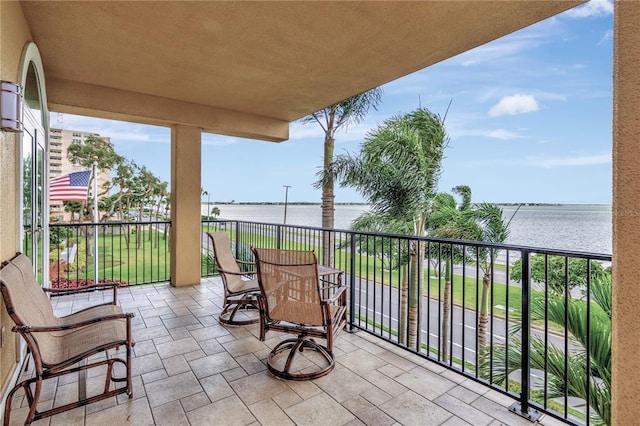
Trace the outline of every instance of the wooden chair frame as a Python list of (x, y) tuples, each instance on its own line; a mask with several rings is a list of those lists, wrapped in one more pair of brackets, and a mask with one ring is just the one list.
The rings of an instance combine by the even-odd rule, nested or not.
[[(255, 264), (237, 259), (232, 255), (229, 237), (225, 231), (220, 231), (213, 233), (206, 232), (213, 246), (217, 267), (223, 282), (224, 290), (223, 308), (218, 318), (219, 322), (229, 325), (243, 325), (254, 324), (259, 321), (257, 295), (259, 291), (258, 283), (255, 277)], [(247, 311), (255, 311), (255, 318), (243, 320), (234, 318), (240, 310)], [(250, 268), (252, 270), (244, 270)]]
[[(268, 357), (267, 362), (268, 369), (274, 376), (288, 380), (311, 380), (329, 374), (335, 366), (333, 347), (335, 339), (347, 323), (346, 312), (347, 292), (340, 275), (337, 284), (322, 286), (319, 275), (319, 269), (315, 253), (291, 250), (261, 249), (252, 247), (256, 262), (261, 293), (258, 297), (260, 312), (260, 340), (265, 341), (267, 331), (272, 330), (297, 335), (297, 338), (285, 339), (273, 348)], [(283, 278), (287, 280), (287, 267), (294, 266), (315, 266), (315, 275), (311, 291), (317, 293), (319, 297), (317, 309), (321, 311), (321, 320), (314, 324), (296, 322), (280, 318), (272, 318), (270, 300), (274, 301), (274, 296), (265, 288), (264, 275), (265, 266), (279, 268), (284, 271)], [(326, 362), (325, 366), (317, 370), (306, 373), (291, 371), (295, 356), (305, 349), (311, 349), (321, 355)], [(285, 262), (274, 261), (270, 254), (275, 253), (285, 254), (288, 253), (309, 253), (313, 260), (306, 264), (300, 264), (292, 265)], [(274, 361), (277, 356), (285, 352), (289, 352), (283, 368), (279, 368), (275, 365)], [(314, 337), (326, 340), (326, 347), (315, 341)], [(295, 274), (291, 274), (292, 281), (296, 281)], [(286, 283), (281, 282), (282, 288), (286, 287)]]
[[(14, 258), (2, 264), (0, 271), (0, 289), (8, 313), (16, 325), (11, 329), (24, 339), (34, 363), (34, 377), (22, 381), (16, 384), (7, 396), (4, 415), (4, 426), (9, 425), (12, 399), (17, 390), (23, 389), (30, 409), (24, 424), (124, 393), (133, 398), (131, 371), (131, 350), (134, 345), (131, 330), (132, 313), (124, 313), (116, 303), (117, 285), (99, 285), (100, 289), (114, 288), (114, 302), (90, 307), (64, 317), (55, 317), (48, 298), (39, 296), (40, 288), (31, 269), (31, 262), (25, 255), (18, 253)], [(82, 394), (77, 401), (43, 411), (38, 411), (37, 407), (45, 380), (98, 367), (107, 366), (103, 393), (88, 397)], [(107, 352), (105, 359), (87, 360), (93, 355), (113, 349), (119, 350), (122, 346), (125, 350), (125, 357), (109, 357)], [(126, 377), (113, 377), (116, 364), (124, 365)], [(77, 291), (71, 289), (51, 289), (56, 293), (72, 294)], [(27, 318), (33, 319), (39, 316), (47, 323), (27, 323)], [(25, 295), (35, 296), (26, 304)], [(84, 287), (76, 292), (87, 292)], [(126, 384), (117, 388), (117, 382)], [(113, 383), (115, 389), (109, 390)]]

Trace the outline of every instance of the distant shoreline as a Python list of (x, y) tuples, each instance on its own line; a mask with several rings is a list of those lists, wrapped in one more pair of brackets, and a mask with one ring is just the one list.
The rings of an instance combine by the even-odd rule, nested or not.
[[(513, 202), (509, 203), (492, 203), (501, 206), (563, 206), (567, 205), (600, 206), (610, 206), (610, 203), (547, 203), (525, 202), (517, 203), (519, 202)], [(276, 202), (261, 201), (243, 202), (234, 202), (212, 201), (208, 204), (215, 205), (284, 205), (284, 202), (280, 201)], [(335, 205), (348, 206), (365, 206), (369, 203), (353, 202), (336, 202)], [(313, 205), (319, 206), (322, 204), (318, 202), (287, 202), (287, 205), (306, 205), (304, 206)], [(207, 204), (205, 201), (201, 204)]]

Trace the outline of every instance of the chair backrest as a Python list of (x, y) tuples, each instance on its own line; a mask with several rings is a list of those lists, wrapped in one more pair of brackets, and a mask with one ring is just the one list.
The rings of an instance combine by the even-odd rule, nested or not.
[(9, 314), (16, 325), (41, 326), (52, 326), (57, 325), (58, 319), (54, 314), (51, 302), (38, 283), (33, 271), (31, 261), (25, 254), (19, 254), (10, 261), (2, 265), (0, 272), (0, 283), (5, 305)]
[[(240, 268), (231, 250), (231, 243), (228, 234), (224, 231), (220, 231), (213, 233), (207, 233), (213, 245), (214, 255), (224, 284), (228, 291), (236, 291), (240, 286), (242, 279)], [(226, 273), (224, 272), (231, 272), (235, 274)]]
[(256, 261), (260, 290), (266, 301), (268, 320), (275, 321), (286, 321), (301, 324), (322, 326), (325, 321), (322, 310), (319, 283), (317, 258), (313, 251), (284, 250), (272, 249), (252, 248)]

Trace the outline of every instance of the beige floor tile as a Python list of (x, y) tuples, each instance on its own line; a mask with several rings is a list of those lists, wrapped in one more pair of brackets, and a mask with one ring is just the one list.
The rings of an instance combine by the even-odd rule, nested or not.
[(162, 360), (162, 364), (164, 365), (164, 368), (169, 376), (170, 376), (186, 372), (190, 370), (190, 367), (183, 355), (179, 355)]
[(358, 350), (347, 353), (337, 357), (336, 361), (355, 373), (360, 375), (377, 369), (387, 364), (387, 362), (362, 349), (358, 349)]
[(185, 338), (160, 344), (158, 344), (156, 348), (160, 357), (162, 359), (171, 357), (191, 352), (199, 349), (197, 342), (191, 337)]
[(187, 372), (178, 375), (172, 376), (162, 380), (155, 381), (145, 386), (148, 399), (151, 407), (155, 407), (174, 400), (178, 400), (184, 397), (196, 394), (203, 390), (200, 384), (192, 372)]
[(233, 390), (225, 378), (221, 374), (216, 374), (205, 378), (200, 380), (200, 383), (211, 402), (215, 402), (221, 399), (226, 398), (235, 394)]
[(247, 337), (224, 343), (222, 345), (229, 354), (233, 356), (239, 356), (266, 349), (265, 348), (265, 345), (253, 336), (247, 336)]
[(261, 401), (260, 401), (253, 404), (248, 407), (260, 424), (264, 426), (282, 426), (295, 425), (292, 421), (282, 409), (271, 399), (266, 399)]
[(207, 405), (187, 413), (187, 417), (190, 425), (195, 426), (203, 425), (204, 426), (216, 425), (235, 426), (241, 426), (248, 425), (256, 421), (255, 417), (251, 413), (241, 401), (235, 395)]
[(284, 410), (296, 425), (344, 425), (355, 419), (355, 416), (332, 398), (323, 393), (309, 399), (303, 401)]
[(201, 378), (216, 374), (238, 367), (238, 364), (232, 356), (225, 352), (221, 352), (188, 362), (191, 368), (196, 377)]
[(188, 422), (186, 415), (179, 401), (175, 400), (157, 407), (152, 408), (152, 414), (156, 426), (171, 426), (186, 425)]
[(290, 389), (276, 395), (271, 398), (280, 408), (285, 409), (293, 405), (297, 404), (303, 400), (298, 394), (291, 389)]
[(436, 404), (452, 413), (469, 423), (479, 426), (485, 426), (492, 422), (493, 418), (487, 415), (479, 410), (472, 407), (462, 401), (448, 394), (444, 394), (433, 400)]
[(269, 374), (261, 372), (231, 382), (230, 385), (235, 392), (246, 405), (250, 405), (256, 402), (273, 397), (280, 393), (288, 390), (289, 388), (286, 382), (275, 378)]
[(141, 399), (131, 400), (124, 404), (94, 413), (86, 416), (86, 424), (94, 426), (108, 426), (128, 424), (134, 424), (137, 426), (154, 425), (154, 420), (146, 397)]
[(456, 384), (447, 379), (440, 376), (422, 367), (417, 367), (396, 378), (397, 381), (406, 387), (428, 399), (432, 400), (445, 393), (455, 387)]
[(365, 424), (371, 426), (377, 425), (378, 426), (386, 426), (394, 424), (395, 420), (389, 416), (365, 398), (361, 397), (357, 397), (343, 402), (342, 405), (357, 417), (361, 421)]
[(520, 426), (527, 426), (532, 424), (528, 420), (515, 414), (510, 412), (503, 406), (482, 396), (471, 404), (471, 406), (500, 421), (507, 425)]
[(385, 375), (377, 370), (372, 370), (362, 374), (362, 377), (374, 385), (388, 394), (395, 396), (399, 395), (403, 393), (408, 390), (407, 388), (395, 380)]
[(383, 411), (400, 423), (406, 425), (438, 425), (452, 417), (451, 413), (443, 409), (434, 403), (412, 391), (408, 391), (398, 396), (393, 398), (379, 407)]
[(188, 412), (209, 404), (212, 402), (208, 397), (205, 392), (200, 392), (200, 393), (186, 397), (181, 399), (180, 402), (185, 412)]
[(335, 369), (329, 374), (314, 381), (316, 385), (338, 402), (343, 402), (371, 389), (371, 384), (351, 371), (341, 365), (337, 365)]

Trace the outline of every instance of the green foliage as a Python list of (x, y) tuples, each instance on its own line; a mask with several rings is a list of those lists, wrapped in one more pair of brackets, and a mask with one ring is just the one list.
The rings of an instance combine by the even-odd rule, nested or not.
[(59, 246), (63, 241), (67, 240), (72, 237), (73, 233), (72, 229), (68, 227), (61, 227), (58, 226), (54, 227), (50, 227), (50, 246), (53, 247)]
[[(578, 286), (584, 286), (587, 282), (587, 260), (580, 258), (567, 258), (563, 256), (558, 256), (539, 254), (530, 257), (530, 276), (534, 282), (542, 284), (546, 283), (550, 291), (556, 294), (563, 294), (568, 284), (568, 289), (571, 290)], [(597, 279), (601, 279), (607, 275), (605, 268), (598, 261), (591, 261), (589, 264), (592, 280)], [(516, 281), (522, 281), (522, 260), (520, 259), (513, 264), (511, 271), (511, 278)], [(566, 271), (568, 268), (568, 279)]]
[[(531, 309), (531, 318), (533, 322), (542, 322), (546, 319), (551, 323), (566, 330), (573, 338), (567, 354), (564, 349), (552, 344), (545, 347), (544, 339), (538, 336), (531, 336), (530, 367), (534, 369), (546, 370), (548, 374), (548, 400), (564, 396), (565, 392), (571, 397), (586, 399), (588, 394), (591, 409), (598, 415), (592, 419), (595, 424), (610, 424), (611, 417), (611, 275), (606, 272), (593, 278), (590, 284), (590, 301), (571, 297), (567, 300), (560, 294), (550, 293), (546, 294), (534, 293)], [(515, 326), (509, 339), (508, 352), (506, 345), (494, 345), (493, 350), (493, 359), (485, 358), (480, 367), (482, 376), (486, 378), (492, 377), (494, 383), (504, 383), (508, 375), (521, 368), (521, 342), (519, 338), (520, 328)], [(587, 348), (589, 352), (589, 366), (586, 355)], [(587, 329), (587, 316), (591, 327)]]
[(201, 274), (204, 276), (214, 275), (217, 274), (217, 265), (214, 256), (210, 253), (206, 254), (201, 254)]

